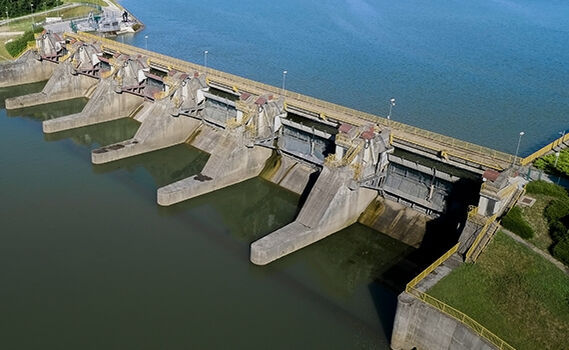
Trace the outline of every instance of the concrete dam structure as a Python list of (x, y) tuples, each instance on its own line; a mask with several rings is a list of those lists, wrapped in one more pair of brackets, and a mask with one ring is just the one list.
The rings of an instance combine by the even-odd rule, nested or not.
[[(85, 97), (88, 101), (81, 112), (43, 121), (43, 133), (50, 134), (124, 118), (132, 118), (140, 124), (133, 138), (92, 150), (91, 155), (92, 164), (103, 164), (181, 144), (188, 144), (209, 154), (209, 158), (199, 173), (157, 189), (157, 203), (162, 206), (169, 206), (259, 176), (299, 195), (301, 207), (294, 221), (251, 243), (249, 260), (256, 265), (266, 265), (358, 222), (423, 251), (432, 251), (429, 258), (438, 256), (452, 244), (455, 261), (475, 261), (497, 229), (496, 218), (512, 206), (523, 191), (524, 181), (519, 175), (519, 160), (514, 156), (296, 93), (84, 33), (59, 35), (45, 32), (36, 36), (36, 45), (14, 61), (0, 64), (0, 87), (47, 81), (42, 92), (6, 99), (6, 109), (16, 109)], [(422, 335), (430, 329), (428, 320), (440, 317), (440, 310), (427, 308), (410, 287), (401, 294), (392, 339), (393, 349), (429, 348), (435, 344), (442, 349), (451, 348), (465, 332), (477, 342), (478, 336), (467, 327), (456, 326), (457, 331), (431, 339)], [(480, 347), (485, 349), (487, 342), (482, 341)]]
[[(53, 133), (123, 118), (133, 118), (141, 124), (133, 138), (92, 151), (92, 163), (102, 164), (184, 143), (209, 153), (210, 157), (200, 173), (157, 189), (158, 205), (168, 206), (260, 175), (284, 188), (303, 196), (303, 204), (295, 221), (251, 244), (250, 260), (255, 264), (264, 265), (328, 236), (358, 221), (416, 247), (420, 246), (427, 224), (442, 217), (453, 218), (447, 225), (471, 242), (482, 227), (483, 219), (496, 213), (514, 195), (510, 190), (507, 196), (498, 193), (508, 182), (489, 193), (480, 187), (488, 172), (499, 174), (514, 164), (514, 156), (260, 83), (84, 33), (59, 35), (46, 32), (36, 35), (36, 46), (15, 61), (0, 65), (0, 79), (2, 87), (49, 80), (40, 93), (6, 99), (6, 109), (15, 109), (82, 97), (89, 100), (80, 113), (43, 121), (44, 133)], [(474, 215), (466, 215), (468, 207), (477, 205)]]

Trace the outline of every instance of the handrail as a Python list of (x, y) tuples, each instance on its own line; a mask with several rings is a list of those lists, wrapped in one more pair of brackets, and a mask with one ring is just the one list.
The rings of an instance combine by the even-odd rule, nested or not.
[(460, 243), (458, 243), (407, 284), (405, 291), (411, 295), (428, 304), (445, 314), (457, 320), (472, 329), (477, 334), (484, 338), (501, 350), (516, 350), (516, 349), (473, 319), (464, 313), (453, 307), (441, 301), (430, 295), (415, 288), (417, 284), (444, 262), (451, 256), (458, 251)]
[(532, 154), (520, 160), (520, 164), (525, 166), (526, 165), (532, 162), (536, 159), (546, 154), (551, 151), (556, 147), (568, 141), (569, 141), (569, 133), (564, 134), (564, 135), (545, 146), (540, 149)]
[(418, 275), (407, 284), (407, 288), (413, 288), (428, 275), (432, 272), (439, 266), (443, 263), (451, 256), (458, 251), (460, 244), (461, 243), (457, 243), (457, 244), (444, 254)]
[[(321, 115), (359, 126), (371, 123), (393, 128), (395, 132), (394, 139), (410, 142), (437, 151), (444, 151), (448, 154), (474, 164), (478, 164), (493, 169), (502, 170), (512, 164), (514, 156), (509, 154), (461, 140), (394, 121), (389, 121), (376, 115), (360, 111), (291, 91), (284, 91), (279, 88), (224, 72), (160, 54), (107, 39), (88, 33), (81, 32), (76, 34), (66, 33), (66, 36), (75, 38), (79, 40), (92, 40), (101, 42), (107, 48), (114, 50), (121, 50), (125, 53), (133, 53), (151, 57), (153, 62), (185, 72), (194, 71), (206, 72), (210, 81), (229, 86), (233, 89), (249, 91), (261, 95), (270, 93), (285, 97), (287, 104), (302, 109)], [(416, 140), (410, 140), (402, 135), (413, 135)], [(419, 142), (418, 140), (427, 140), (430, 142)], [(474, 157), (468, 157), (469, 153)]]
[(501, 350), (516, 350), (515, 348), (486, 328), (478, 322), (464, 313), (453, 307), (437, 299), (432, 296), (420, 291), (413, 287), (407, 287), (406, 292), (416, 297), (420, 300), (434, 307), (445, 314), (459, 321), (474, 331), (475, 333), (484, 338)]
[[(470, 261), (472, 255), (478, 246), (491, 225), (496, 219), (498, 214), (494, 214), (494, 215), (487, 219), (487, 220), (471, 246), (467, 252), (465, 257), (466, 261)], [(476, 261), (476, 257), (472, 260), (472, 261)]]

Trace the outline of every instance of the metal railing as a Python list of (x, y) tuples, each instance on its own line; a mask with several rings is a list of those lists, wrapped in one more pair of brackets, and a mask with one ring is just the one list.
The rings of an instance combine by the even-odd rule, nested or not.
[(539, 150), (528, 156), (522, 159), (521, 158), (520, 164), (522, 165), (526, 165), (532, 162), (536, 159), (543, 156), (554, 149), (556, 147), (557, 147), (566, 142), (569, 141), (569, 133), (565, 134), (561, 137), (555, 140), (549, 144), (543, 147)]
[(516, 349), (473, 319), (464, 313), (453, 307), (441, 301), (430, 295), (415, 288), (419, 282), (420, 282), (451, 256), (458, 251), (460, 243), (458, 243), (421, 273), (407, 284), (406, 288), (406, 292), (424, 302), (428, 304), (447, 315), (459, 321), (473, 330), (475, 333), (484, 338), (501, 350), (516, 350)]
[[(337, 120), (359, 126), (371, 123), (393, 128), (395, 132), (394, 139), (408, 142), (440, 152), (444, 151), (450, 155), (463, 159), (474, 164), (479, 164), (485, 167), (502, 170), (514, 162), (514, 156), (509, 154), (461, 140), (394, 121), (390, 121), (378, 116), (291, 91), (286, 91), (284, 95), (287, 105), (303, 109), (325, 118), (330, 117)], [(206, 72), (210, 81), (227, 86), (236, 91), (245, 91), (260, 95), (268, 94), (283, 95), (283, 89), (262, 83), (203, 66), (124, 44), (91, 34), (81, 32), (76, 34), (65, 34), (78, 40), (86, 40), (99, 41), (107, 48), (129, 54), (138, 54), (151, 57), (151, 61), (171, 69), (175, 69), (186, 72), (193, 71)], [(413, 140), (403, 135), (414, 135)]]
[(468, 261), (472, 261), (474, 262), (477, 258), (478, 256), (473, 257), (473, 254), (476, 250), (482, 240), (482, 239), (487, 232), (490, 227), (495, 221), (497, 217), (497, 214), (494, 214), (494, 215), (487, 219), (484, 225), (471, 246), (467, 252), (465, 257), (467, 262)]

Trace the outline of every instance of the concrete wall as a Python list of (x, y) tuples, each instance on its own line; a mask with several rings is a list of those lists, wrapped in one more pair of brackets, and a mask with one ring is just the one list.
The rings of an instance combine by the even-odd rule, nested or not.
[[(51, 77), (41, 92), (12, 98), (6, 99), (6, 109), (11, 109), (28, 107), (43, 104), (56, 102), (76, 98), (84, 97), (87, 91), (99, 81), (99, 80), (82, 75), (71, 75), (72, 69), (71, 63), (67, 62), (58, 64)], [(43, 65), (53, 64), (47, 62)]]
[(58, 66), (58, 64), (46, 61), (42, 62), (38, 61), (32, 51), (28, 51), (16, 60), (7, 62), (0, 63), (0, 88), (18, 85), (33, 83), (48, 80)]
[(284, 155), (274, 154), (267, 163), (271, 162), (263, 171), (260, 176), (288, 190), (296, 193), (300, 195), (304, 192), (309, 182), (310, 178), (318, 169), (313, 166), (308, 165), (288, 156)]
[(432, 218), (427, 215), (401, 204), (388, 199), (378, 197), (375, 201), (371, 203), (365, 211), (360, 217), (358, 221), (363, 224), (411, 246), (418, 248), (422, 241), (427, 229), (427, 224)]
[(468, 327), (457, 320), (445, 314), (405, 292), (399, 295), (397, 309), (391, 343), (392, 350), (409, 350), (413, 349), (422, 350), (495, 350), (496, 348), (484, 339), (479, 336)]

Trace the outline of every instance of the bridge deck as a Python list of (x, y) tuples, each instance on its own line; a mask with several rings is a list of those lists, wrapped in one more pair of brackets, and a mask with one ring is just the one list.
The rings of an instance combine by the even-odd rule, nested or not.
[(483, 168), (502, 170), (507, 168), (513, 164), (515, 160), (513, 155), (429, 131), (349, 108), (290, 91), (283, 91), (279, 88), (220, 71), (160, 54), (110, 40), (86, 33), (75, 34), (69, 33), (65, 36), (84, 42), (99, 41), (104, 49), (131, 55), (141, 55), (149, 57), (149, 63), (170, 69), (174, 69), (184, 72), (206, 72), (209, 82), (217, 83), (235, 91), (245, 91), (258, 95), (270, 94), (277, 95), (285, 95), (286, 105), (310, 112), (324, 119), (328, 119), (357, 126), (369, 124), (376, 124), (382, 127), (390, 127), (393, 131), (393, 143), (398, 144), (409, 145), (462, 163)]

